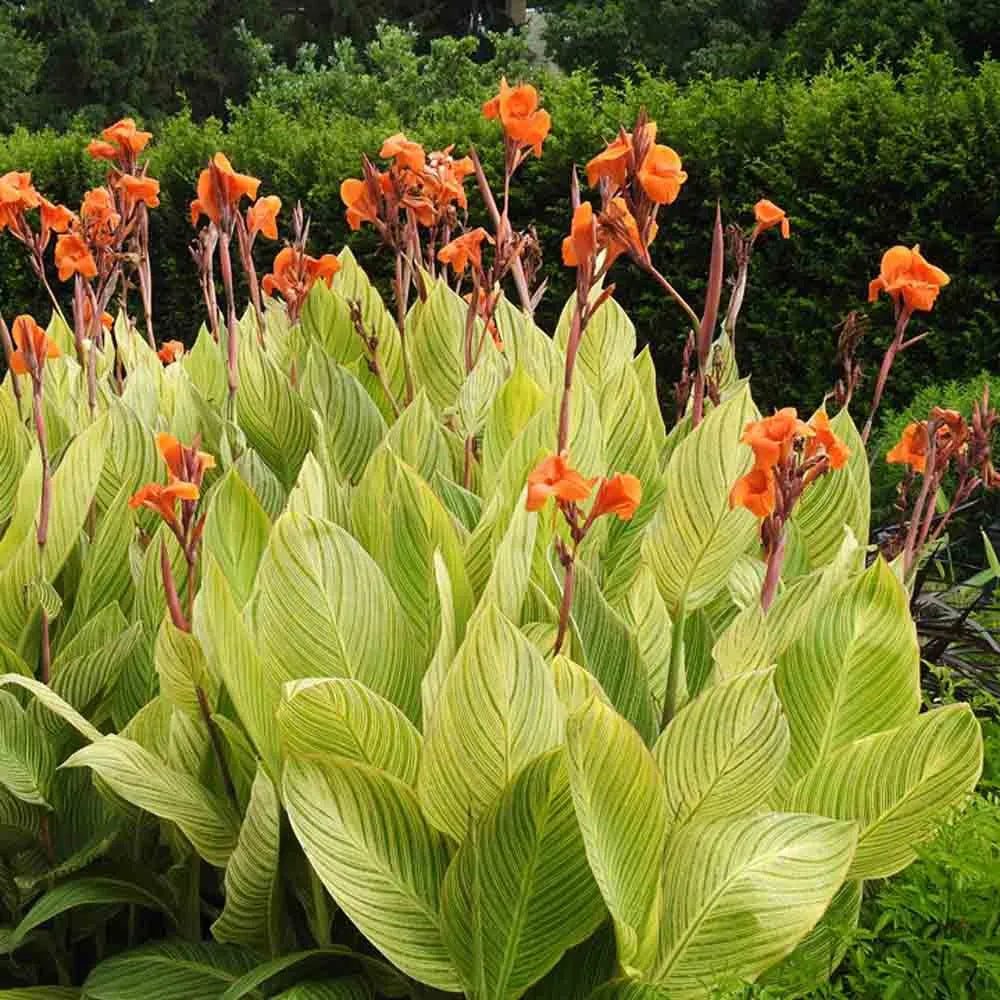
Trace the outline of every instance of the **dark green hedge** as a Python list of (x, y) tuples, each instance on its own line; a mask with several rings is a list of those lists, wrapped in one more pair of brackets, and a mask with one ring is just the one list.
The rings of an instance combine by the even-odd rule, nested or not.
[[(555, 124), (542, 161), (531, 161), (516, 185), (512, 207), (518, 223), (536, 222), (553, 278), (540, 319), (551, 324), (570, 285), (557, 251), (568, 222), (567, 193), (571, 163), (583, 163), (643, 104), (658, 123), (660, 137), (681, 152), (690, 178), (676, 204), (664, 211), (656, 262), (697, 305), (702, 294), (714, 200), (721, 198), (726, 219), (749, 221), (752, 202), (765, 194), (789, 210), (794, 232), (790, 242), (769, 234), (755, 258), (739, 344), (741, 367), (753, 371), (761, 403), (815, 406), (833, 381), (834, 326), (850, 308), (861, 306), (883, 249), (896, 242), (920, 242), (927, 256), (953, 276), (933, 313), (914, 322), (914, 332), (929, 326), (933, 334), (905, 356), (890, 384), (888, 403), (902, 406), (926, 381), (998, 369), (1000, 255), (1000, 62), (985, 62), (973, 76), (960, 73), (946, 58), (923, 52), (899, 76), (857, 63), (806, 80), (703, 80), (682, 87), (650, 76), (606, 88), (584, 74), (538, 78)], [(502, 67), (519, 76), (521, 51), (501, 48), (493, 64), (476, 64), (465, 42), (444, 39), (422, 57), (400, 32), (387, 32), (362, 55), (345, 45), (330, 66), (277, 71), (248, 105), (233, 109), (228, 125), (179, 115), (157, 124), (151, 170), (163, 183), (163, 204), (153, 223), (161, 336), (189, 337), (201, 317), (187, 245), (192, 235), (185, 213), (198, 169), (216, 147), (226, 150), (240, 169), (255, 173), (289, 205), (300, 198), (313, 214), (313, 245), (324, 252), (348, 241), (378, 268), (370, 233), (348, 235), (338, 194), (341, 178), (357, 173), (362, 152), (376, 152), (384, 136), (400, 128), (430, 145), (475, 142), (493, 171), (500, 149), (494, 126), (478, 114)], [(99, 174), (83, 153), (84, 134), (17, 133), (0, 141), (0, 169), (31, 169), (50, 196), (77, 202), (87, 181)], [(663, 379), (672, 380), (683, 335), (680, 313), (646, 282), (624, 265), (616, 293), (654, 349)], [(41, 302), (11, 239), (0, 240), (0, 305), (6, 313)], [(885, 302), (873, 309), (872, 335), (864, 350), (871, 373), (891, 330), (890, 308)]]

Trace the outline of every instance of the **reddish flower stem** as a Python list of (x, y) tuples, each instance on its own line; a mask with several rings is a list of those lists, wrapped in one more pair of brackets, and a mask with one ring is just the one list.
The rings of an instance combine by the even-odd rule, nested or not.
[(561, 401), (557, 440), (557, 454), (561, 454), (568, 449), (571, 415), (571, 406), (572, 386), (577, 355), (583, 332), (583, 311), (585, 307), (585, 299), (581, 303), (581, 295), (578, 290), (577, 300), (572, 319), (567, 344), (564, 374), (563, 396)]
[(235, 406), (235, 401), (238, 388), (238, 326), (236, 314), (230, 246), (230, 235), (224, 230), (219, 231), (219, 253), (222, 276), (227, 302), (227, 360), (229, 405), (232, 410)]
[(137, 272), (139, 280), (140, 292), (146, 324), (146, 336), (150, 347), (155, 351), (156, 345), (153, 327), (152, 284), (151, 266), (149, 250), (149, 219), (147, 207), (141, 202), (138, 207), (139, 218), (136, 234), (136, 243), (138, 254)]
[(882, 361), (876, 382), (870, 411), (861, 435), (863, 443), (867, 444), (871, 433), (875, 415), (880, 403), (888, 377), (896, 357), (909, 344), (904, 344), (903, 339), (907, 325), (912, 315), (912, 311), (904, 305), (900, 311), (896, 324), (893, 340), (887, 349)]
[(928, 514), (928, 503), (932, 504), (937, 491), (936, 461), (937, 455), (937, 421), (930, 421), (928, 428), (928, 444), (922, 485), (913, 509), (903, 550), (903, 571), (904, 579), (909, 578), (916, 562), (919, 551), (918, 540), (920, 536), (923, 518)]
[(165, 540), (161, 539), (160, 558), (161, 572), (167, 606), (173, 623), (177, 628), (185, 632), (190, 632), (190, 626), (182, 610), (178, 593)]
[[(8, 369), (10, 370), (12, 356), (15, 349), (9, 329), (1, 314), (0, 316), (0, 336)], [(21, 388), (18, 378), (11, 372), (10, 380), (15, 400), (19, 418), (23, 418), (23, 408)]]
[(568, 632), (569, 622), (574, 590), (575, 576), (575, 553), (567, 553), (563, 559), (564, 569), (563, 593), (560, 608), (558, 629), (553, 651), (553, 655), (557, 655), (561, 650)]
[(787, 531), (782, 524), (777, 540), (767, 553), (766, 570), (761, 593), (761, 606), (764, 611), (768, 611), (776, 596), (785, 554)]

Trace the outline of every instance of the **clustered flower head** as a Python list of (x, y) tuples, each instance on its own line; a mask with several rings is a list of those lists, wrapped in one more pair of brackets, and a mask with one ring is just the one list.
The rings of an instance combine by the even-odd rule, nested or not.
[(324, 254), (317, 259), (292, 246), (285, 246), (276, 256), (271, 273), (264, 276), (262, 286), (265, 294), (272, 295), (276, 292), (280, 294), (288, 306), (290, 315), (295, 318), (316, 281), (323, 280), (329, 286), (341, 265), (339, 260), (334, 254)]
[(11, 335), (15, 348), (9, 360), (11, 370), (17, 375), (30, 374), (34, 378), (39, 378), (46, 359), (59, 357), (61, 352), (57, 344), (37, 322), (29, 314), (23, 314), (16, 317), (12, 326)]
[(911, 249), (904, 246), (891, 247), (882, 257), (880, 274), (869, 283), (869, 301), (874, 302), (883, 291), (890, 296), (898, 310), (902, 307), (909, 312), (916, 311), (931, 311), (941, 288), (949, 283), (950, 278), (943, 270), (929, 263), (922, 255), (918, 244)]
[(420, 144), (407, 138), (404, 133), (397, 133), (384, 141), (380, 151), (381, 158), (391, 161), (387, 170), (380, 170), (366, 157), (363, 178), (348, 178), (342, 182), (340, 190), (349, 226), (356, 231), (365, 223), (373, 224), (391, 246), (406, 244), (404, 234), (408, 225), (413, 224), (429, 229), (452, 226), (456, 221), (455, 208), (467, 209), (464, 181), (475, 169), (470, 157), (453, 158), (452, 146), (428, 154)]
[(197, 198), (191, 203), (190, 210), (192, 225), (197, 225), (200, 218), (205, 216), (218, 226), (228, 227), (238, 212), (240, 203), (243, 198), (255, 199), (260, 185), (260, 179), (236, 172), (228, 158), (219, 151), (213, 156), (208, 167), (201, 171), (197, 183)]
[(800, 420), (795, 409), (789, 407), (778, 411), (771, 416), (747, 424), (740, 440), (752, 448), (754, 455), (754, 466), (735, 483), (730, 493), (730, 507), (743, 506), (763, 521), (774, 516), (782, 523), (790, 516), (792, 506), (805, 487), (829, 470), (842, 468), (849, 458), (848, 449), (833, 431), (825, 410), (819, 410), (807, 423)]
[[(551, 454), (542, 460), (528, 475), (526, 507), (529, 511), (541, 511), (550, 497), (554, 498), (558, 507), (574, 523), (577, 504), (590, 498), (598, 478), (586, 478), (574, 468), (565, 454)], [(618, 474), (608, 478), (601, 478), (596, 497), (585, 522), (586, 528), (598, 517), (612, 513), (624, 521), (630, 520), (641, 501), (641, 484), (637, 478), (628, 474)]]
[[(144, 485), (129, 499), (129, 506), (133, 509), (144, 507), (157, 513), (176, 534), (183, 529), (188, 530), (195, 503), (199, 498), (201, 485), (206, 471), (216, 466), (213, 455), (198, 450), (197, 446), (185, 447), (175, 436), (161, 432), (156, 439), (157, 447), (168, 471), (168, 481), (165, 485), (155, 482)], [(184, 525), (179, 521), (177, 515), (177, 504), (179, 500), (188, 506), (184, 506)]]
[(539, 107), (539, 97), (536, 88), (529, 84), (521, 84), (515, 87), (510, 87), (505, 77), (501, 77), (499, 94), (483, 104), (482, 112), (487, 119), (499, 119), (504, 132), (505, 142), (515, 157), (523, 157), (530, 149), (537, 157), (541, 156), (543, 144), (551, 129), (551, 119), (548, 112)]

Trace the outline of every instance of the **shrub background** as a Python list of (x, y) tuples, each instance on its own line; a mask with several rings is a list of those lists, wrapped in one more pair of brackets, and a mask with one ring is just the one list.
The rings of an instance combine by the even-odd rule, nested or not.
[[(491, 171), (499, 169), (499, 133), (478, 111), (501, 73), (536, 80), (555, 124), (542, 160), (529, 162), (513, 190), (513, 214), (522, 224), (536, 223), (551, 282), (538, 318), (550, 329), (571, 284), (559, 260), (559, 244), (568, 226), (568, 179), (572, 163), (583, 164), (643, 105), (659, 124), (659, 137), (680, 152), (690, 177), (675, 205), (665, 208), (655, 250), (656, 263), (698, 307), (703, 292), (714, 201), (721, 198), (725, 219), (750, 224), (752, 203), (766, 194), (790, 212), (793, 236), (787, 243), (770, 233), (756, 252), (737, 346), (742, 369), (755, 373), (755, 396), (765, 405), (815, 406), (834, 382), (835, 326), (849, 309), (863, 305), (882, 250), (896, 242), (920, 243), (927, 256), (953, 276), (932, 314), (918, 316), (910, 330), (933, 329), (932, 335), (905, 355), (889, 383), (888, 404), (901, 407), (929, 380), (998, 370), (1000, 247), (1000, 62), (986, 60), (970, 75), (948, 56), (920, 46), (897, 73), (857, 59), (807, 79), (701, 79), (682, 85), (641, 72), (632, 80), (607, 85), (583, 70), (562, 77), (533, 69), (521, 44), (510, 36), (497, 37), (494, 59), (479, 63), (476, 39), (438, 38), (420, 55), (413, 35), (385, 26), (363, 50), (343, 40), (323, 64), (307, 45), (293, 68), (271, 65), (246, 104), (232, 107), (226, 125), (211, 117), (199, 123), (186, 111), (156, 122), (150, 169), (163, 183), (162, 207), (153, 216), (158, 335), (190, 340), (203, 316), (187, 246), (193, 234), (186, 215), (198, 169), (220, 147), (242, 168), (263, 178), (262, 190), (280, 194), (288, 210), (299, 198), (312, 214), (312, 243), (316, 250), (372, 249), (372, 233), (349, 234), (338, 193), (342, 178), (358, 174), (362, 153), (376, 153), (384, 136), (400, 129), (430, 146), (476, 143)], [(29, 168), (48, 195), (75, 204), (100, 172), (83, 151), (89, 130), (80, 126), (65, 133), (16, 131), (0, 141), (0, 170)], [(661, 378), (673, 379), (685, 333), (680, 312), (632, 269), (622, 277), (616, 294), (654, 350)], [(0, 241), (0, 306), (8, 316), (29, 304), (47, 313), (17, 245), (8, 237)], [(872, 334), (862, 351), (869, 364), (868, 392), (893, 321), (888, 300), (872, 307)], [(277, 248), (262, 245), (262, 267)]]

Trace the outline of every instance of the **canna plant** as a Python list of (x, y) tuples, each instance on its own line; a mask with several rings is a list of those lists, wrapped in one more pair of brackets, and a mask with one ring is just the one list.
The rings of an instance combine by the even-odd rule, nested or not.
[[(755, 979), (795, 995), (824, 980), (838, 963), (866, 881), (900, 872), (979, 779), (980, 729), (968, 705), (920, 711), (918, 642), (908, 607), (909, 565), (869, 552), (869, 461), (849, 411), (760, 415), (732, 350), (754, 244), (788, 217), (764, 201), (749, 232), (729, 227), (736, 268), (725, 308), (725, 236), (717, 211), (706, 300), (700, 314), (652, 263), (648, 248), (687, 175), (644, 114), (586, 167), (595, 202), (572, 179), (572, 226), (562, 254), (578, 280), (553, 337), (532, 320), (543, 287), (532, 237), (511, 218), (509, 188), (526, 157), (542, 154), (551, 123), (532, 87), (503, 85), (483, 111), (501, 125), (506, 158), (499, 197), (474, 153), (429, 152), (399, 133), (341, 191), (352, 226), (374, 226), (396, 265), (388, 302), (350, 254), (308, 256), (308, 221), (299, 207), (270, 274), (257, 281), (252, 244), (277, 235), (278, 198), (255, 198), (260, 183), (217, 155), (199, 179), (192, 250), (208, 314), (191, 345), (153, 341), (143, 248), (153, 199), (125, 204), (147, 134), (114, 125), (90, 152), (110, 161), (108, 216), (98, 227), (67, 211), (65, 235), (79, 241), (75, 282), (73, 326), (56, 310), (47, 330), (20, 316), (4, 340), (10, 367), (0, 391), (0, 943), (9, 998), (253, 997), (694, 998)], [(632, 264), (661, 286), (690, 346), (676, 396), (681, 417), (667, 433), (652, 360), (614, 296), (614, 270)], [(22, 237), (41, 198), (19, 174), (11, 202)], [(490, 228), (470, 225), (465, 181), (475, 177)], [(240, 314), (234, 260), (242, 269), (251, 301)], [(128, 275), (138, 270), (141, 317), (132, 315)], [(107, 328), (94, 318), (115, 293), (119, 312)], [(44, 270), (44, 239), (24, 239)]]

